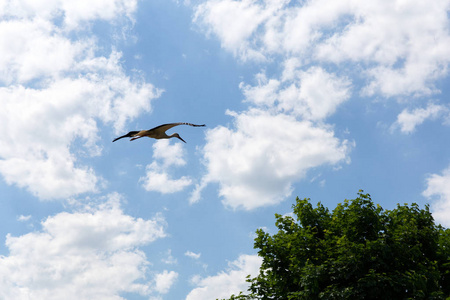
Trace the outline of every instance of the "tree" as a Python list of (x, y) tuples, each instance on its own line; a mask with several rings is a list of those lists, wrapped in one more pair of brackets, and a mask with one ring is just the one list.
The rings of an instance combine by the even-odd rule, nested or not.
[(444, 299), (450, 296), (450, 230), (436, 225), (427, 205), (421, 210), (417, 204), (399, 205), (393, 210), (383, 210), (380, 206), (373, 203), (369, 195), (360, 191), (357, 198), (340, 204), (331, 212), (320, 203), (314, 209), (309, 199), (301, 200), (297, 198), (292, 210), (296, 218), (275, 214), (278, 232), (272, 236), (258, 228), (254, 246), (263, 260), (258, 277), (247, 279), (250, 284), (249, 294), (232, 295), (230, 299), (401, 299)]

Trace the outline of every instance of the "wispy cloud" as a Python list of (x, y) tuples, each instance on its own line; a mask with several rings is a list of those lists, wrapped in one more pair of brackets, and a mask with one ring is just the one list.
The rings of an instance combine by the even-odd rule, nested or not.
[(191, 251), (186, 251), (184, 255), (191, 258), (196, 259), (196, 260), (200, 258), (201, 254), (199, 253), (195, 253)]
[(162, 262), (166, 264), (172, 265), (173, 264), (177, 264), (177, 259), (172, 255), (172, 251), (173, 250), (169, 249), (166, 254), (166, 257), (162, 259)]
[(27, 216), (23, 215), (21, 215), (17, 217), (17, 220), (21, 222), (25, 222), (31, 219), (31, 215), (25, 215)]

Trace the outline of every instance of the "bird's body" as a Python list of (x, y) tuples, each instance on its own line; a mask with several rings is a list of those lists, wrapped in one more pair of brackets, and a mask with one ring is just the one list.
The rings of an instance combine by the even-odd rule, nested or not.
[(130, 141), (132, 141), (139, 138), (147, 136), (148, 137), (158, 139), (168, 139), (174, 137), (178, 137), (181, 141), (186, 142), (179, 136), (178, 132), (171, 135), (170, 136), (166, 134), (166, 131), (173, 127), (180, 125), (187, 125), (195, 127), (204, 127), (205, 125), (206, 124), (200, 125), (195, 125), (195, 124), (179, 122), (180, 123), (174, 123), (164, 124), (156, 127), (149, 130), (131, 131), (128, 133), (113, 140), (113, 142), (114, 142), (122, 138), (129, 137), (131, 137)]

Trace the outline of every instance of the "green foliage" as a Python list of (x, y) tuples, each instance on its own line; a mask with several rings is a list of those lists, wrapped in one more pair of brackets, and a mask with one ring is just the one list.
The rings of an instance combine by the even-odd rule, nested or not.
[(397, 205), (396, 209), (384, 211), (380, 206), (374, 204), (368, 194), (364, 194), (360, 191), (357, 198), (340, 204), (331, 212), (320, 203), (314, 208), (308, 199), (301, 200), (297, 198), (293, 208), (295, 219), (288, 216), (275, 215), (278, 232), (272, 236), (258, 228), (254, 246), (263, 260), (258, 277), (247, 279), (250, 284), (248, 296), (241, 292), (238, 296), (233, 295), (230, 299), (358, 299), (445, 299), (450, 296), (450, 230), (435, 225), (428, 206), (421, 210), (417, 204), (407, 205)]

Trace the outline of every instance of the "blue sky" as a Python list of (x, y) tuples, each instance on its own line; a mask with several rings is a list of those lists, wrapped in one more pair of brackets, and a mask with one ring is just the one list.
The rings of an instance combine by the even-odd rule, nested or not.
[[(0, 1), (0, 176), (0, 299), (217, 299), (246, 289), (245, 275), (257, 273), (260, 262), (252, 243), (258, 227), (275, 234), (274, 213), (288, 214), (297, 196), (334, 208), (338, 202), (356, 197), (359, 188), (371, 194), (373, 201), (390, 210), (400, 203), (429, 204), (437, 223), (450, 226), (449, 81), (450, 44), (449, 1), (391, 1), (321, 0), (305, 1), (271, 0), (137, 1), (133, 0), (29, 1)], [(131, 130), (148, 129), (174, 121), (208, 125), (204, 127), (177, 126), (167, 133), (178, 132), (185, 141), (147, 139), (110, 141)]]

